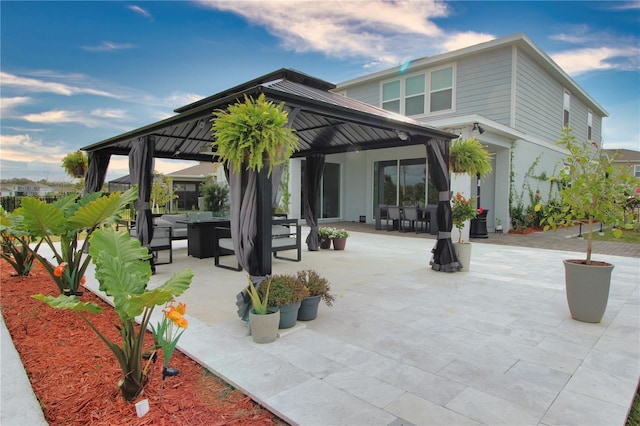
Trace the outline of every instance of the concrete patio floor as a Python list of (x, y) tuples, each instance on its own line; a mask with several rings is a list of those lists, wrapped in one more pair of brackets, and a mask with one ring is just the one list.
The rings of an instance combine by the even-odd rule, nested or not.
[[(329, 250), (310, 252), (304, 249), (301, 263), (273, 259), (273, 273), (293, 273), (301, 269), (314, 269), (329, 279), (338, 298), (332, 308), (322, 305), (317, 319), (284, 331), (274, 343), (256, 345), (247, 334), (247, 325), (236, 316), (235, 296), (246, 284), (246, 274), (214, 267), (212, 259), (188, 258), (185, 241), (175, 242), (173, 264), (159, 266), (150, 286), (164, 282), (174, 271), (190, 268), (196, 273), (191, 287), (179, 300), (186, 302), (190, 326), (181, 339), (178, 348), (292, 425), (425, 425), (432, 424), (623, 425), (640, 379), (640, 258), (602, 255), (593, 256), (615, 264), (608, 307), (601, 324), (582, 323), (571, 319), (566, 303), (562, 259), (583, 257), (583, 253), (507, 246), (474, 242), (470, 272), (450, 274), (432, 271), (428, 264), (434, 239), (407, 238), (397, 233), (379, 234), (352, 232), (344, 252)], [(98, 284), (90, 278), (87, 286), (95, 288)]]

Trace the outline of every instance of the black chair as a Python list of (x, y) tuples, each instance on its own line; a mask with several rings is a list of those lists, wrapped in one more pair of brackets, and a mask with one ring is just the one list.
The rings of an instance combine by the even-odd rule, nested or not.
[[(389, 206), (388, 208), (387, 219), (387, 231), (391, 231), (395, 229), (395, 224), (397, 221), (398, 225), (400, 231), (402, 228), (402, 220), (399, 206)], [(391, 219), (392, 223), (391, 229), (389, 226), (389, 219), (390, 221)]]

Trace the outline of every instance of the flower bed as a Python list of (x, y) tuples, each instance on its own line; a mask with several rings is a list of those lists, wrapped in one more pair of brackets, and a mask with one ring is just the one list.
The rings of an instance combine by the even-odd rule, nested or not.
[[(125, 402), (117, 385), (121, 372), (112, 354), (106, 346), (80, 317), (74, 312), (55, 310), (30, 296), (37, 293), (56, 295), (58, 290), (52, 278), (36, 264), (29, 277), (10, 277), (11, 267), (2, 259), (0, 269), (1, 310), (8, 328), (48, 423), (54, 424), (103, 425), (141, 425), (162, 424), (217, 425), (283, 424), (281, 420), (259, 406), (248, 397), (228, 385), (177, 350), (171, 359), (171, 366), (179, 369), (179, 375), (166, 378), (161, 401), (159, 401), (163, 359), (151, 365), (150, 382), (145, 386), (143, 398), (149, 399), (150, 412), (141, 418), (137, 417), (134, 404)], [(91, 292), (86, 291), (80, 300), (95, 302), (106, 309), (103, 313), (91, 315), (91, 319), (111, 339), (118, 339), (118, 331), (115, 326), (119, 321), (114, 310)], [(153, 342), (151, 335), (145, 341)]]

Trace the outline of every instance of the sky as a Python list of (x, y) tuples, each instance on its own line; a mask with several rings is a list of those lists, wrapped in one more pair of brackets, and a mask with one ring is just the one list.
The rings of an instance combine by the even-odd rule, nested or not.
[[(610, 114), (603, 124), (604, 148), (640, 149), (640, 1), (387, 1), (359, 0), (289, 1), (42, 1), (1, 1), (0, 11), (0, 178), (29, 178), (33, 180), (71, 181), (60, 166), (63, 156), (78, 149), (173, 115), (174, 109), (281, 68), (292, 68), (335, 84), (402, 64), (408, 60), (431, 56), (497, 38), (523, 32), (565, 70), (586, 91)], [(128, 174), (128, 158), (114, 155), (110, 163), (107, 180)], [(191, 166), (196, 163), (156, 159), (155, 169), (165, 174)]]

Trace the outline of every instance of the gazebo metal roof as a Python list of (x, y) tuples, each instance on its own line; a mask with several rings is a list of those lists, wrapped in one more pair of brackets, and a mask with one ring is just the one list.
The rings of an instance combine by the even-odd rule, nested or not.
[(105, 154), (128, 155), (135, 140), (143, 136), (155, 136), (155, 157), (160, 158), (205, 161), (213, 161), (214, 157), (210, 151), (212, 139), (210, 121), (214, 110), (226, 108), (230, 104), (243, 100), (245, 95), (256, 97), (263, 92), (269, 100), (277, 103), (284, 102), (289, 109), (289, 119), (300, 141), (299, 149), (293, 157), (303, 157), (313, 152), (334, 153), (421, 144), (428, 138), (452, 139), (458, 136), (426, 125), (418, 121), (329, 91), (335, 88), (333, 84), (290, 69), (282, 69), (175, 110), (177, 115), (82, 148), (86, 152), (98, 151)]

